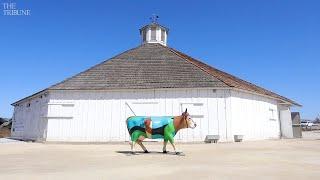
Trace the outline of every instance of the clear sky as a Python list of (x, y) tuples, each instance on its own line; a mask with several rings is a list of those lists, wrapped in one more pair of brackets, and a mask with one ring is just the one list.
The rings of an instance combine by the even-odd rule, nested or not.
[[(181, 1), (120, 0), (109, 2), (102, 0), (48, 0), (44, 1), (34, 0), (0, 0), (1, 4), (0, 25), (0, 33), (1, 37), (0, 46), (0, 116), (11, 117), (13, 110), (10, 104), (88, 68), (125, 50), (140, 45), (139, 28), (148, 23), (151, 15), (156, 12), (160, 17), (159, 22), (171, 29), (168, 40), (168, 45), (220, 69), (292, 99), (304, 106), (293, 110), (299, 110), (304, 118), (315, 118), (320, 111), (320, 1), (302, 0), (227, 0), (195, 1), (191, 2)], [(3, 16), (3, 2), (15, 2), (18, 9), (31, 9), (31, 16)]]

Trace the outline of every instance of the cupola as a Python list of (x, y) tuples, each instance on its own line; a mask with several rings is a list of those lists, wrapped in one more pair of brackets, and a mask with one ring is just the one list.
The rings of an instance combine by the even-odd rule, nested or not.
[(143, 44), (148, 43), (159, 43), (166, 46), (167, 42), (168, 33), (169, 29), (161, 25), (157, 22), (158, 16), (153, 16), (151, 19), (151, 23), (145, 26), (140, 29), (140, 33), (142, 41)]

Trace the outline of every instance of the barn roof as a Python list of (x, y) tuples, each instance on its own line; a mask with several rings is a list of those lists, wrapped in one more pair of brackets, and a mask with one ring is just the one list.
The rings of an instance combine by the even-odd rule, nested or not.
[(124, 52), (89, 69), (65, 80), (46, 89), (47, 90), (104, 90), (127, 89), (145, 89), (168, 88), (202, 88), (206, 87), (219, 88), (233, 88), (247, 91), (275, 98), (286, 103), (300, 106), (299, 104), (287, 98), (260, 87), (217, 69), (172, 48), (155, 43), (146, 43)]
[(175, 53), (171, 49), (156, 43), (147, 43), (135, 48), (127, 51), (89, 69), (81, 73), (51, 87), (48, 89), (62, 90), (77, 89), (84, 90), (94, 90), (117, 89), (132, 89), (177, 88), (213, 87), (228, 87), (228, 85), (210, 74), (202, 70)]

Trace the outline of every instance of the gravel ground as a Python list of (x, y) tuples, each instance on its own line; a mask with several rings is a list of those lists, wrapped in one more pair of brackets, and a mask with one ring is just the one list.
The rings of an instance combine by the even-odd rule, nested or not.
[(302, 131), (303, 139), (309, 139), (320, 140), (320, 130), (316, 130), (312, 131)]
[(129, 145), (121, 144), (116, 145), (104, 144), (73, 145), (69, 144), (14, 143), (0, 144), (0, 179), (104, 179), (179, 179), (183, 180), (192, 179), (257, 179), (261, 180), (266, 179), (320, 179), (320, 141), (318, 136), (320, 132), (315, 135), (301, 139), (271, 140), (234, 143), (204, 144), (178, 144), (178, 148), (184, 152), (184, 156), (173, 155), (172, 153), (166, 154), (159, 153), (162, 148), (160, 143), (149, 143), (145, 146), (152, 152), (148, 154), (139, 153), (135, 156), (128, 153)]

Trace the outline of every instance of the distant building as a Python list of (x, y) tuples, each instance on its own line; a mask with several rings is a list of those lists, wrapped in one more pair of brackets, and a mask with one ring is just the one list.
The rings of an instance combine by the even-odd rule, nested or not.
[(301, 106), (294, 101), (229, 74), (210, 66), (179, 51), (167, 46), (168, 32), (167, 28), (156, 23), (152, 23), (140, 29), (142, 44), (137, 47), (126, 51), (85, 71), (12, 104), (14, 107), (12, 136), (17, 138), (47, 141), (120, 141), (130, 140), (125, 123), (126, 118), (135, 114), (148, 116), (179, 115), (186, 107), (198, 125), (194, 130), (183, 130), (177, 134), (176, 141), (203, 141), (207, 135), (220, 135), (220, 141), (233, 141), (233, 135), (244, 135), (244, 140), (250, 140), (286, 137), (293, 137), (290, 106)]
[(303, 123), (310, 122), (314, 122), (314, 120), (310, 119), (301, 119), (301, 122), (305, 122)]

